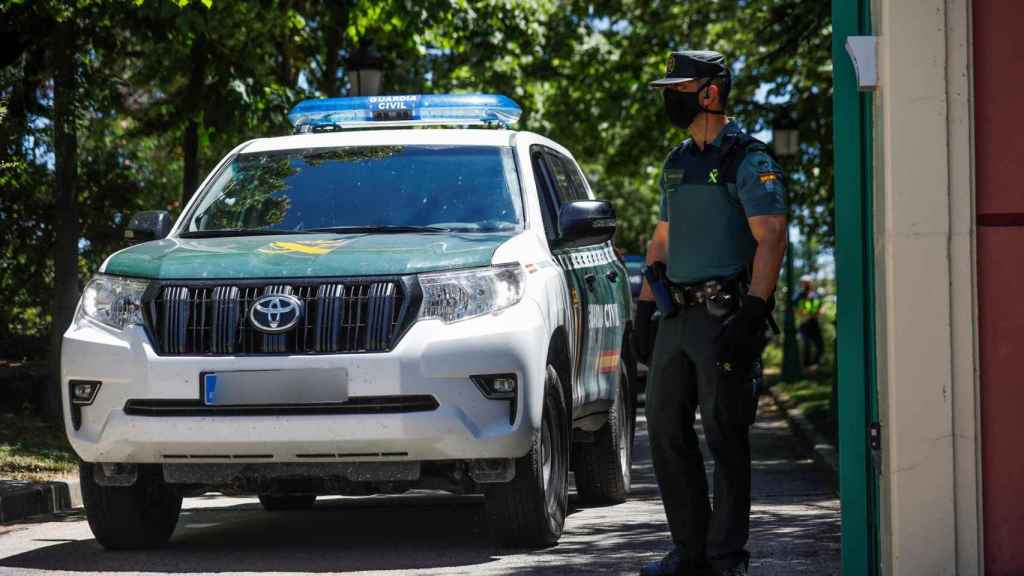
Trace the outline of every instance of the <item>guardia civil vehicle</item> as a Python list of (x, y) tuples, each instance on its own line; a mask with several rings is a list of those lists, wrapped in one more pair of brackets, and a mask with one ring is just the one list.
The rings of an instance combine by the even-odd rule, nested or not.
[(504, 542), (545, 546), (559, 539), (566, 511), (570, 468), (581, 499), (622, 502), (629, 490), (634, 415), (628, 274), (613, 253), (614, 210), (594, 195), (569, 151), (541, 135), (509, 129), (521, 112), (510, 98), (492, 95), (416, 95), (303, 101), (289, 114), (296, 134), (243, 142), (215, 167), (173, 225), (167, 212), (138, 213), (128, 226), (134, 245), (110, 256), (86, 286), (73, 324), (64, 336), (61, 367), (68, 438), (81, 460), (81, 484), (88, 521), (98, 541), (108, 549), (142, 548), (165, 544), (174, 530), (183, 498), (209, 492), (255, 494), (270, 511), (311, 507), (318, 495), (394, 494), (419, 489), (484, 494), (489, 525)]

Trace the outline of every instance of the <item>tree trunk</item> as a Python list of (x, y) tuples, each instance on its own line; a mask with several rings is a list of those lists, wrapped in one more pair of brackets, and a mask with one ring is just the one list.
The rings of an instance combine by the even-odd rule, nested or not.
[(72, 17), (57, 25), (54, 59), (55, 68), (53, 110), (55, 170), (55, 209), (54, 296), (51, 338), (53, 342), (51, 348), (53, 372), (50, 388), (44, 399), (43, 412), (47, 418), (59, 419), (61, 414), (61, 394), (59, 361), (63, 334), (72, 322), (80, 293), (78, 268), (79, 256), (80, 224), (76, 186), (77, 170), (77, 150), (76, 115), (78, 93), (77, 24)]
[(328, 16), (330, 20), (326, 23), (325, 40), (326, 51), (320, 89), (325, 97), (341, 97), (338, 74), (341, 66), (341, 51), (344, 45), (344, 35), (348, 25), (349, 10), (345, 2), (329, 2)]
[[(276, 40), (278, 59), (276, 63), (276, 74), (278, 83), (282, 86), (288, 88), (294, 88), (296, 84), (292, 54), (292, 34), (290, 25), (287, 24), (280, 27), (279, 35)], [(294, 6), (292, 1), (289, 0), (282, 3), (281, 12), (286, 19), (290, 19), (290, 13)]]
[(201, 110), (203, 102), (206, 73), (207, 50), (205, 33), (198, 33), (193, 41), (191, 49), (191, 69), (185, 98), (185, 102), (189, 117), (185, 130), (183, 146), (184, 155), (183, 164), (182, 195), (182, 208), (187, 204), (199, 185), (200, 167), (199, 132), (202, 120)]

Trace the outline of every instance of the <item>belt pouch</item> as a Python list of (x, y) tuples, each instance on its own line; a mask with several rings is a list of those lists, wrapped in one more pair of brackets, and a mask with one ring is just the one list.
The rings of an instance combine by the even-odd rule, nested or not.
[(704, 297), (704, 302), (709, 314), (714, 317), (722, 317), (730, 315), (738, 309), (738, 298), (734, 295), (726, 291), (721, 291), (716, 294)]

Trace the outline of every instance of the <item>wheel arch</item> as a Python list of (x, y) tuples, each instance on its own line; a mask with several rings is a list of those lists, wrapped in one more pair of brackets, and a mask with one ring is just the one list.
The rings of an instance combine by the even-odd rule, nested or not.
[(573, 394), (572, 367), (569, 351), (569, 343), (567, 331), (564, 326), (557, 326), (549, 339), (547, 360), (555, 369), (561, 384), (566, 405), (571, 414), (575, 401)]

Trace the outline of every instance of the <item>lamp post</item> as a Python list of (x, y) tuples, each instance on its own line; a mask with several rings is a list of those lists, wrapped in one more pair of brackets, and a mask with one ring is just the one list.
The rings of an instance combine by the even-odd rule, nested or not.
[[(785, 382), (790, 382), (798, 380), (802, 377), (802, 369), (796, 333), (796, 322), (793, 297), (795, 293), (795, 277), (793, 251), (791, 246), (786, 249), (785, 260), (785, 282), (786, 286), (783, 331), (784, 338), (783, 359), (781, 379)], [(792, 158), (799, 152), (798, 131), (791, 122), (778, 122), (773, 128), (772, 146), (776, 156), (780, 158)], [(787, 198), (787, 210), (790, 210), (789, 193), (790, 183), (787, 182), (786, 190)], [(787, 219), (787, 240), (789, 240), (789, 228)]]
[(350, 82), (350, 96), (377, 96), (380, 92), (383, 59), (380, 53), (370, 45), (363, 45), (350, 55), (347, 62), (348, 66), (348, 75)]

